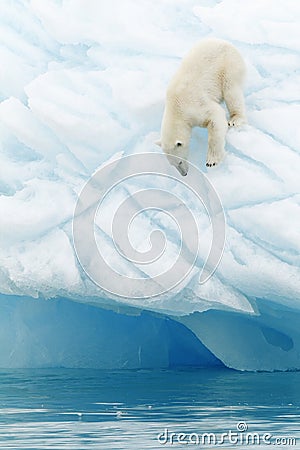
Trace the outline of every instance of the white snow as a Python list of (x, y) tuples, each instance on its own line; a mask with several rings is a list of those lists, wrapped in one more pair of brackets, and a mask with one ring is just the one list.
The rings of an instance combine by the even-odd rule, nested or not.
[[(175, 0), (113, 0), (105, 3), (94, 0), (37, 0), (14, 2), (3, 0), (0, 5), (0, 168), (0, 292), (4, 294), (55, 297), (62, 294), (83, 302), (104, 303), (113, 309), (132, 306), (176, 317), (209, 310), (223, 310), (251, 318), (260, 316), (259, 300), (268, 301), (280, 308), (298, 311), (300, 307), (300, 212), (299, 203), (300, 181), (299, 75), (300, 51), (300, 4), (293, 0), (284, 2), (224, 0), (217, 1)], [(207, 173), (222, 202), (227, 220), (226, 246), (220, 266), (206, 285), (198, 285), (199, 260), (192, 275), (180, 288), (161, 297), (136, 301), (130, 298), (115, 299), (89, 281), (78, 263), (73, 246), (71, 229), (73, 213), (78, 195), (87, 180), (103, 163), (121, 153), (125, 155), (158, 150), (153, 143), (159, 136), (166, 86), (184, 54), (198, 39), (213, 35), (235, 43), (247, 62), (248, 76), (245, 91), (249, 124), (239, 131), (230, 129), (227, 138), (227, 157), (221, 165)], [(157, 272), (158, 265), (146, 268), (115, 257), (110, 224), (114, 209), (125, 197), (143, 187), (157, 186), (178, 193), (195, 213), (201, 234), (200, 250), (202, 261), (207, 255), (212, 233), (201, 206), (175, 183), (153, 179), (133, 180), (110, 195), (111, 209), (107, 203), (97, 221), (97, 244), (104, 249), (107, 259), (123, 273), (146, 277)], [(180, 234), (174, 225), (160, 214), (141, 214), (133, 223), (130, 240), (141, 251), (149, 250), (149, 237), (154, 228), (164, 231), (169, 244), (161, 264), (166, 269), (175, 258)], [(192, 136), (191, 159), (202, 171), (206, 172), (204, 161), (207, 144), (206, 132), (197, 130)], [(239, 366), (226, 355), (223, 359), (228, 365)], [(215, 351), (222, 360), (223, 352)]]

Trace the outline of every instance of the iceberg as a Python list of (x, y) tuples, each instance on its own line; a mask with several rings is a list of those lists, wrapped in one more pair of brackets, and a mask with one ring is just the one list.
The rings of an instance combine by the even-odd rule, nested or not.
[[(0, 367), (61, 367), (144, 368), (192, 365), (201, 367), (224, 366), (239, 370), (300, 370), (300, 191), (299, 72), (299, 34), (300, 6), (292, 0), (274, 5), (256, 0), (247, 5), (236, 0), (119, 1), (99, 2), (95, 0), (82, 1), (28, 0), (17, 2), (2, 1), (0, 5), (1, 66), (0, 77), (0, 323)], [(213, 231), (207, 209), (170, 170), (167, 177), (151, 172), (126, 180), (109, 191), (96, 215), (95, 240), (106, 261), (120, 276), (147, 281), (171, 267), (183, 248), (182, 266), (189, 266), (192, 242), (180, 240), (180, 228), (172, 219), (172, 211), (180, 219), (179, 201), (193, 213), (199, 232), (199, 253), (187, 276), (171, 289), (154, 296), (116, 295), (94, 282), (79, 261), (73, 239), (73, 216), (81, 191), (97, 171), (112, 163), (111, 179), (120, 157), (161, 152), (153, 145), (159, 136), (166, 86), (184, 54), (201, 38), (213, 36), (231, 41), (245, 58), (248, 73), (245, 91), (248, 125), (239, 130), (228, 130), (225, 161), (213, 170), (205, 167), (207, 140), (206, 130), (194, 129), (191, 142), (191, 162), (202, 172), (220, 199), (226, 220), (226, 239), (220, 263), (207, 282), (199, 283), (199, 274), (209, 254)], [(129, 224), (127, 244), (136, 250), (132, 259), (123, 258), (113, 239), (113, 220), (117, 210), (126, 200), (131, 212), (140, 211)], [(158, 210), (144, 211), (139, 202), (138, 192), (164, 191), (165, 202)], [(162, 256), (147, 266), (136, 255), (150, 254), (154, 241), (161, 245), (163, 235), (166, 243)], [(86, 265), (95, 267), (92, 255)]]

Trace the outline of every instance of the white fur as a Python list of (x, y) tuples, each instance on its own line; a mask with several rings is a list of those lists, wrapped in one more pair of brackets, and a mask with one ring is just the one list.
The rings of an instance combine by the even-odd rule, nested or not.
[[(170, 83), (167, 92), (165, 109), (162, 122), (160, 143), (171, 164), (175, 166), (182, 175), (186, 175), (188, 170), (187, 161), (192, 127), (199, 126), (208, 128), (208, 148), (206, 165), (210, 166), (215, 165), (221, 161), (224, 155), (225, 136), (228, 126), (239, 126), (246, 122), (242, 85), (245, 73), (245, 66), (241, 56), (234, 46), (225, 41), (217, 39), (205, 39), (196, 45), (185, 57)], [(225, 111), (220, 104), (224, 100), (227, 106), (230, 117), (227, 122)]]

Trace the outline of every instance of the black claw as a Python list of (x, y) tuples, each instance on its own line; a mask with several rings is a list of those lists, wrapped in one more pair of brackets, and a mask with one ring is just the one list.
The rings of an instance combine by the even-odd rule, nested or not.
[(215, 164), (217, 163), (213, 163), (213, 166), (217, 165)]
[(207, 162), (206, 164), (207, 168), (209, 165)]

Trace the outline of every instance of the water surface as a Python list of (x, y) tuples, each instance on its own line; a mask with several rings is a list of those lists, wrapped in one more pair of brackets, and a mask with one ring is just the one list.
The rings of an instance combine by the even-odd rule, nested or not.
[[(220, 368), (206, 369), (115, 371), (63, 369), (25, 370), (0, 370), (0, 447), (19, 449), (90, 449), (140, 449), (179, 448), (219, 448), (223, 447), (256, 448), (300, 448), (300, 426), (299, 422), (300, 404), (300, 372), (276, 373), (243, 373)], [(232, 435), (222, 438), (222, 433), (228, 433), (232, 429)], [(248, 433), (248, 445), (245, 440)]]

